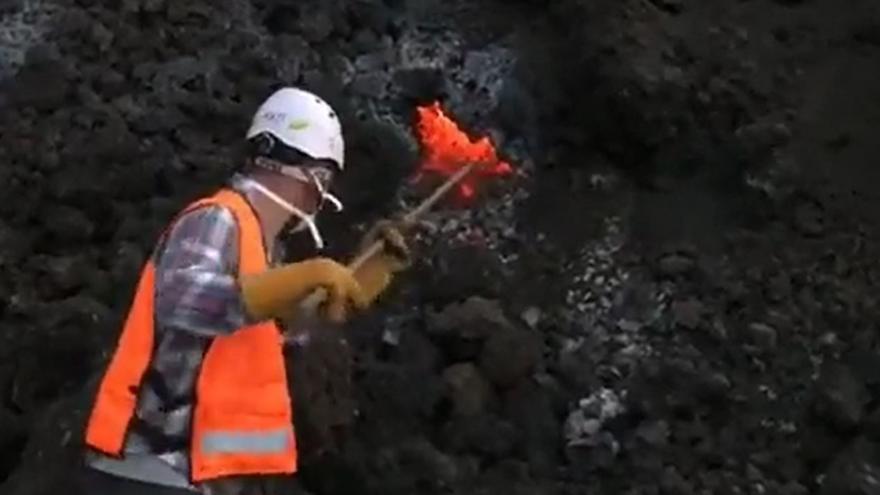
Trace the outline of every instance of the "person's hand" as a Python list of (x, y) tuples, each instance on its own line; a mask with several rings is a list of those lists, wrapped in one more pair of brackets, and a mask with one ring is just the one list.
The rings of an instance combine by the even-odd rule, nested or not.
[(404, 234), (408, 229), (402, 220), (379, 220), (364, 236), (359, 246), (359, 252), (363, 252), (368, 249), (376, 242), (382, 242), (382, 254), (386, 258), (385, 262), (391, 273), (407, 269), (411, 264), (411, 252)]
[(258, 274), (245, 277), (240, 282), (245, 307), (249, 314), (256, 319), (280, 318), (289, 317), (291, 310), (316, 291), (322, 289), (326, 292), (326, 298), (319, 308), (325, 317), (335, 323), (341, 323), (346, 320), (350, 308), (364, 309), (370, 304), (360, 284), (350, 269), (331, 259), (318, 257), (287, 265)]
[(376, 223), (366, 234), (360, 244), (360, 252), (364, 252), (377, 242), (382, 242), (382, 249), (366, 259), (354, 270), (354, 275), (360, 285), (367, 300), (370, 304), (384, 292), (390, 284), (395, 273), (405, 270), (412, 264), (411, 252), (404, 235), (407, 225), (400, 221), (390, 220), (383, 220)]
[(319, 257), (318, 277), (315, 281), (317, 287), (325, 290), (327, 294), (326, 298), (320, 307), (324, 317), (334, 323), (343, 323), (348, 319), (350, 307), (361, 311), (369, 306), (369, 301), (354, 273), (349, 268), (329, 259)]

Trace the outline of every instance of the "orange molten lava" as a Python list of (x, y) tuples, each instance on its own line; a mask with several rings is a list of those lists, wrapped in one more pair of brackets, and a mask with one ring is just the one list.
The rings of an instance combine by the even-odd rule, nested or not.
[(481, 181), (511, 174), (513, 170), (511, 166), (498, 158), (495, 148), (486, 136), (474, 142), (459, 128), (457, 124), (443, 113), (438, 101), (430, 105), (417, 108), (418, 115), (417, 130), (418, 139), (422, 147), (423, 159), (415, 180), (430, 174), (449, 177), (462, 167), (472, 163), (476, 164), (474, 170), (467, 174), (453, 190), (460, 201), (467, 201), (474, 197)]

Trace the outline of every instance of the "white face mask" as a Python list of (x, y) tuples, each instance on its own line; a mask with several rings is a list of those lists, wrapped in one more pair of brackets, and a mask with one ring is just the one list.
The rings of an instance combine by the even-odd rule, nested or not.
[[(276, 194), (260, 183), (250, 178), (244, 177), (243, 181), (287, 211), (302, 220), (291, 232), (295, 233), (308, 229), (318, 249), (323, 249), (324, 243), (316, 224), (314, 220), (317, 212), (308, 214), (293, 205)], [(319, 181), (315, 180), (315, 184), (323, 198), (329, 199), (336, 206), (337, 210), (341, 210), (342, 206), (339, 200), (325, 191)]]

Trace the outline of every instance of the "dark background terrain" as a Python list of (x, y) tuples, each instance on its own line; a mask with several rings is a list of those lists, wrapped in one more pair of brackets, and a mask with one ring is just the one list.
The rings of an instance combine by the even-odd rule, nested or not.
[(414, 105), (437, 98), (473, 133), (491, 134), (518, 171), (468, 211), (439, 211), (419, 241), (419, 261), (377, 309), (343, 329), (320, 329), (289, 353), (304, 460), (298, 489), (315, 494), (876, 494), (880, 492), (880, 353), (878, 346), (878, 207), (880, 96), (880, 4), (873, 0), (595, 0), (591, 1), (219, 0), (0, 0), (0, 386), (0, 493), (7, 495), (66, 494), (94, 384), (109, 354), (140, 267), (159, 229), (186, 202), (218, 185), (237, 164), (240, 141), (256, 105), (280, 84), (300, 84), (328, 98), (345, 118), (349, 170), (338, 188), (347, 210), (322, 218), (337, 254), (347, 253), (360, 228), (411, 200), (401, 186), (418, 161), (410, 129)]

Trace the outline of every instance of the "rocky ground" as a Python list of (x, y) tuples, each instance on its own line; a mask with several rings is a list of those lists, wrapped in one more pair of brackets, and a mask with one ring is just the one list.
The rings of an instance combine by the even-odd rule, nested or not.
[(350, 170), (339, 187), (347, 212), (323, 218), (337, 254), (346, 253), (359, 228), (415, 199), (402, 185), (418, 161), (411, 130), (413, 106), (437, 98), (474, 133), (490, 134), (518, 171), (466, 211), (438, 211), (419, 240), (419, 261), (377, 310), (342, 329), (319, 329), (289, 349), (304, 462), (298, 489), (313, 494), (507, 493), (538, 494), (880, 494), (880, 377), (875, 282), (879, 279), (877, 129), (880, 116), (880, 5), (870, 0), (740, 0), (610, 0), (541, 2), (357, 0), (286, 2), (279, 0), (9, 0), (0, 2), (0, 179), (5, 197), (0, 210), (0, 494), (33, 495), (66, 492), (95, 378), (107, 357), (141, 263), (167, 217), (191, 198), (216, 186), (237, 163), (238, 143), (256, 104), (276, 85), (294, 83), (315, 90), (339, 107), (348, 134)]

